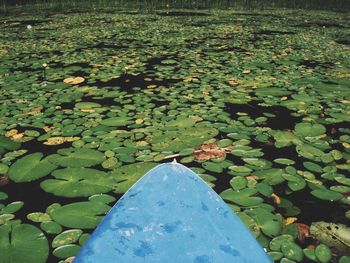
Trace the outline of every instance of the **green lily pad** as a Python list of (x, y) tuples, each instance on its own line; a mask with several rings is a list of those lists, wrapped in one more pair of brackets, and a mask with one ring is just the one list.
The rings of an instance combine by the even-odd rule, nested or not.
[(58, 247), (52, 252), (54, 256), (55, 256), (61, 259), (65, 259), (76, 255), (80, 249), (80, 246), (75, 244), (70, 244), (66, 245)]
[(330, 249), (325, 245), (323, 244), (321, 244), (317, 246), (315, 250), (315, 254), (318, 261), (322, 263), (329, 263), (332, 258), (332, 253)]
[(40, 228), (48, 234), (58, 234), (62, 232), (62, 227), (58, 223), (51, 221), (45, 221), (40, 224)]
[(72, 197), (87, 197), (95, 194), (108, 192), (112, 190), (114, 183), (113, 179), (109, 175), (104, 172), (97, 170), (89, 168), (64, 168), (66, 169), (57, 170), (52, 173), (52, 175), (56, 179), (48, 179), (44, 181), (40, 184), (41, 188), (47, 192), (52, 193), (57, 196)]
[(54, 248), (65, 245), (69, 244), (74, 243), (79, 240), (80, 236), (82, 235), (83, 231), (79, 229), (69, 229), (71, 230), (67, 230), (61, 233), (54, 238), (52, 242), (52, 247)]
[(254, 219), (257, 223), (261, 229), (262, 232), (266, 235), (270, 237), (274, 237), (278, 235), (281, 232), (282, 228), (282, 217), (278, 214), (273, 214), (264, 209), (260, 208), (255, 208), (257, 209), (250, 210), (246, 212), (246, 213)]
[(39, 212), (33, 212), (35, 213), (31, 213), (27, 215), (27, 219), (28, 219), (34, 222), (41, 222), (50, 221), (51, 219), (50, 215), (45, 213)]
[(29, 182), (43, 177), (47, 175), (56, 168), (56, 165), (49, 162), (47, 158), (42, 159), (43, 155), (42, 153), (34, 153), (23, 157), (15, 162), (10, 168), (8, 173), (11, 180), (17, 183), (22, 182)]
[(269, 246), (272, 251), (281, 251), (281, 248), (282, 244), (294, 242), (294, 238), (290, 235), (285, 234), (278, 236), (274, 238), (270, 241)]
[(268, 254), (271, 258), (272, 260), (276, 261), (280, 260), (283, 256), (283, 253), (279, 252), (272, 251), (268, 252)]
[(2, 174), (6, 174), (8, 171), (9, 167), (7, 165), (0, 163), (0, 176)]
[(278, 159), (274, 159), (274, 163), (275, 162), (279, 164), (287, 165), (291, 165), (295, 164), (295, 161), (291, 160), (292, 159), (282, 158), (276, 158)]
[(189, 118), (179, 118), (175, 120), (173, 120), (167, 123), (167, 126), (171, 127), (184, 128), (192, 127), (197, 122), (193, 119)]
[(231, 187), (236, 191), (244, 189), (247, 185), (247, 181), (244, 177), (238, 176), (234, 177), (234, 178), (230, 180)]
[(94, 166), (101, 163), (105, 160), (105, 158), (104, 154), (98, 151), (90, 149), (83, 148), (79, 148), (75, 149), (72, 148), (68, 149), (58, 150), (58, 154), (54, 154), (49, 156), (48, 159), (50, 162), (56, 165), (66, 167), (89, 167)]
[(9, 204), (1, 209), (0, 210), (0, 214), (11, 214), (16, 212), (22, 208), (24, 204), (24, 202), (20, 201), (15, 201), (17, 202), (13, 202)]
[(16, 150), (20, 148), (21, 144), (20, 142), (15, 142), (4, 136), (0, 136), (0, 155), (7, 151), (11, 151)]
[(337, 192), (325, 189), (318, 189), (311, 191), (311, 194), (316, 197), (323, 200), (336, 201), (341, 199), (342, 197), (343, 199), (343, 195)]
[(237, 215), (242, 221), (245, 225), (255, 237), (258, 237), (261, 233), (258, 225), (253, 218), (252, 218), (245, 213), (243, 212), (238, 212)]
[(305, 137), (312, 137), (321, 135), (325, 133), (326, 132), (326, 128), (323, 125), (319, 124), (313, 124), (304, 122), (302, 123), (298, 123), (295, 127), (295, 133), (298, 135)]
[(102, 220), (103, 216), (109, 211), (110, 208), (111, 207), (103, 203), (89, 201), (91, 202), (79, 202), (73, 203), (66, 205), (57, 208), (51, 212), (51, 216), (53, 220), (62, 225), (66, 227), (72, 228), (91, 229), (96, 227), (98, 223)]
[(3, 263), (16, 263), (20, 262), (33, 263), (45, 263), (48, 257), (49, 249), (48, 241), (44, 235), (37, 227), (27, 224), (20, 224), (11, 226), (7, 225), (0, 226), (0, 249), (1, 253), (0, 262)]
[(2, 192), (0, 192), (0, 200), (5, 200), (9, 197), (8, 196), (6, 193)]
[(297, 145), (296, 149), (298, 153), (299, 154), (304, 157), (315, 161), (320, 161), (322, 156), (325, 155), (324, 152), (317, 148), (308, 144)]
[(317, 261), (316, 254), (315, 256), (315, 251), (314, 249), (310, 249), (306, 248), (307, 249), (303, 249), (305, 257), (313, 261)]
[(115, 202), (116, 198), (110, 195), (104, 194), (96, 194), (94, 195), (93, 195), (89, 197), (89, 201), (93, 201), (102, 202), (106, 204), (111, 204), (109, 203)]
[(350, 262), (350, 256), (343, 256), (339, 259), (339, 263), (346, 263)]
[(255, 206), (263, 202), (263, 200), (261, 197), (253, 196), (257, 193), (257, 189), (252, 189), (247, 188), (237, 191), (232, 190), (234, 189), (228, 189), (222, 192), (220, 195), (223, 199), (232, 202), (241, 206), (245, 206), (249, 207), (251, 206)]
[(75, 106), (78, 109), (89, 109), (101, 107), (101, 105), (97, 103), (93, 102), (78, 102), (80, 103), (76, 103)]
[(138, 163), (127, 165), (122, 166), (112, 171), (111, 174), (112, 177), (116, 183), (116, 192), (119, 193), (124, 193), (139, 179), (147, 172), (157, 165), (156, 163), (150, 163)]
[(126, 126), (133, 123), (130, 117), (111, 117), (113, 118), (108, 118), (101, 121), (100, 124), (107, 126), (115, 127), (122, 126)]
[(300, 247), (300, 246), (293, 242), (286, 242), (288, 243), (283, 243), (281, 246), (281, 250), (284, 256), (289, 259), (297, 262), (301, 261), (304, 257), (304, 255), (303, 251)]
[(0, 214), (0, 225), (4, 224), (9, 221), (15, 218), (15, 215), (13, 214)]

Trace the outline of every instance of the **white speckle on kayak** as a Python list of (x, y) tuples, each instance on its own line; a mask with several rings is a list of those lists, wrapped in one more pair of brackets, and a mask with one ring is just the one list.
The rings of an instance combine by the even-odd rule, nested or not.
[(134, 234), (134, 230), (132, 229), (127, 229), (129, 230), (125, 230), (123, 233), (124, 236), (128, 237)]

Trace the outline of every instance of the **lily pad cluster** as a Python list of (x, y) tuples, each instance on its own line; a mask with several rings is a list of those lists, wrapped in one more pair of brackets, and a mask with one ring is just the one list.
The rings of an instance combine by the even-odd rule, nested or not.
[(158, 164), (175, 158), (201, 176), (225, 201), (240, 218), (276, 262), (349, 262), (350, 176), (350, 114), (349, 47), (347, 41), (338, 41), (348, 36), (349, 21), (345, 13), (277, 9), (265, 11), (210, 10), (203, 16), (189, 13), (179, 19), (180, 12), (127, 13), (116, 9), (114, 13), (99, 10), (88, 13), (23, 14), (1, 17), (0, 79), (0, 262), (45, 262), (54, 258), (61, 261), (74, 256), (114, 203), (144, 174)]

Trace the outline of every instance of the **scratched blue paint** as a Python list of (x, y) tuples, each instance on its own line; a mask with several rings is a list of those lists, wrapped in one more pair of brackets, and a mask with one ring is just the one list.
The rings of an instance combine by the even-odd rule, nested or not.
[(170, 263), (271, 263), (272, 261), (239, 219), (215, 192), (191, 170), (180, 164), (169, 163), (157, 166), (140, 179), (111, 210), (96, 229), (75, 258), (74, 263)]

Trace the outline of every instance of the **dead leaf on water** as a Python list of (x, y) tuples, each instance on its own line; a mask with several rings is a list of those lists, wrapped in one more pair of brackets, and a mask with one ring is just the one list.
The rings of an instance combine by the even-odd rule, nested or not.
[(203, 160), (218, 159), (223, 157), (226, 153), (231, 152), (232, 148), (233, 147), (229, 147), (219, 148), (216, 142), (211, 143), (205, 144), (204, 144), (197, 148), (194, 154), (194, 158), (197, 160)]
[(76, 85), (84, 82), (86, 80), (82, 77), (71, 77), (64, 79), (64, 83), (74, 85)]

